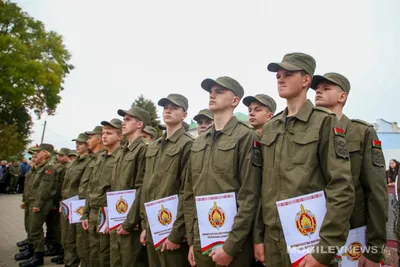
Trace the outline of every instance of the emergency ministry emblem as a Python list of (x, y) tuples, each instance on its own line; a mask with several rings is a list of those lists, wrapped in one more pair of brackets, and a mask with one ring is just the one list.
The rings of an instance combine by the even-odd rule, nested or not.
[(167, 209), (162, 205), (161, 204), (161, 209), (159, 210), (157, 215), (159, 223), (164, 226), (166, 226), (170, 224), (172, 220), (172, 214), (169, 209)]
[(225, 213), (223, 209), (221, 207), (217, 206), (217, 204), (215, 201), (213, 207), (209, 210), (208, 215), (208, 219), (211, 226), (218, 229), (223, 226), (226, 218), (225, 217)]
[(349, 247), (348, 251), (343, 254), (343, 256), (346, 256), (349, 261), (357, 261), (362, 255), (362, 244), (358, 242), (352, 242)]
[(79, 214), (81, 217), (84, 213), (84, 206), (82, 206), (78, 207), (75, 211), (75, 213)]
[(305, 209), (303, 205), (301, 203), (300, 207), (300, 211), (296, 215), (295, 221), (296, 223), (296, 227), (300, 233), (304, 236), (307, 236), (311, 238), (311, 235), (314, 234), (317, 226), (317, 223), (315, 215), (310, 211)]
[(116, 206), (116, 211), (120, 214), (126, 213), (128, 209), (128, 204), (126, 200), (122, 198), (122, 196), (119, 197), (121, 198), (117, 201)]

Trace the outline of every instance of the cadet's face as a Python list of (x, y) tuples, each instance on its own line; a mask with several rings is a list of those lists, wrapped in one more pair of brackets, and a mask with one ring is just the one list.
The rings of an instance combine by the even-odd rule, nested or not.
[(154, 141), (154, 137), (153, 139), (152, 136), (149, 134), (145, 132), (143, 132), (142, 135), (144, 138), (150, 140), (150, 141)]
[(199, 135), (206, 131), (208, 129), (213, 125), (213, 120), (210, 119), (206, 117), (202, 118), (200, 118), (197, 122), (198, 126), (197, 127), (197, 132)]
[(166, 104), (163, 109), (163, 119), (166, 125), (173, 125), (182, 124), (182, 121), (186, 118), (187, 114), (182, 107), (177, 106), (171, 103), (167, 104)]
[(104, 126), (103, 128), (102, 135), (102, 141), (105, 147), (113, 147), (120, 141), (122, 137), (121, 134), (118, 134), (118, 130), (112, 127), (108, 126)]
[(316, 89), (315, 102), (316, 106), (319, 106), (327, 108), (331, 108), (337, 105), (339, 102), (344, 92), (343, 91), (340, 87), (334, 84), (326, 82), (322, 82), (320, 83), (319, 83)]
[(213, 85), (210, 91), (209, 100), (209, 108), (213, 113), (224, 110), (235, 108), (239, 103), (240, 99), (230, 90), (221, 87), (217, 85)]
[(92, 150), (101, 142), (101, 138), (100, 135), (89, 135), (88, 142), (87, 141), (88, 147), (91, 151)]
[(69, 161), (69, 157), (67, 155), (63, 155), (57, 154), (57, 161), (60, 163), (65, 163)]
[(131, 135), (133, 133), (142, 126), (142, 122), (135, 118), (127, 114), (125, 114), (122, 124), (122, 135), (127, 136), (127, 135)]
[(267, 107), (256, 101), (255, 101), (251, 103), (250, 104), (248, 108), (249, 116), (249, 124), (256, 129), (262, 128), (264, 124), (268, 122), (273, 115), (273, 114)]
[(390, 168), (394, 169), (396, 167), (396, 163), (392, 160), (390, 160), (390, 164), (389, 162)]
[(276, 76), (278, 85), (278, 93), (280, 97), (287, 99), (291, 99), (298, 96), (301, 92), (306, 87), (309, 82), (310, 77), (308, 75), (304, 76), (303, 77), (299, 71), (292, 72), (294, 71), (289, 71), (282, 69), (281, 69), (277, 72)]
[(32, 155), (31, 162), (34, 164), (36, 164), (37, 153), (33, 153)]
[(47, 157), (47, 153), (46, 152), (42, 150), (43, 151), (39, 151), (36, 155), (36, 157), (35, 161), (37, 164), (41, 164), (46, 158)]
[(72, 161), (76, 159), (77, 157), (73, 155), (72, 155), (70, 156), (69, 157), (70, 161)]
[(80, 142), (76, 142), (76, 149), (77, 153), (82, 154), (87, 153), (88, 151), (88, 147), (87, 143)]

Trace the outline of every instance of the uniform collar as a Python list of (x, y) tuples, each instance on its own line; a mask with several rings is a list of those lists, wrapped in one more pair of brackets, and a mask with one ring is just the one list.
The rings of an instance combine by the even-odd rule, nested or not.
[(76, 159), (80, 160), (83, 160), (91, 156), (89, 155), (91, 154), (87, 154), (83, 156), (79, 155), (80, 156)]
[(89, 155), (93, 158), (98, 158), (96, 157), (105, 151), (107, 150), (103, 149), (100, 149), (100, 150), (94, 153), (93, 153)]
[[(314, 106), (310, 100), (308, 98), (306, 102), (304, 105), (303, 105), (297, 113), (291, 117), (294, 117), (304, 122), (307, 122), (310, 117), (312, 112), (314, 108)], [(286, 107), (285, 109), (281, 115), (277, 118), (283, 121), (286, 121), (288, 110)]]
[(119, 149), (117, 148), (110, 154), (108, 154), (108, 152), (105, 148), (104, 152), (103, 150), (101, 155), (104, 157), (111, 157), (115, 158), (117, 154)]
[(185, 133), (185, 129), (182, 127), (181, 127), (175, 131), (170, 137), (166, 138), (166, 133), (157, 141), (159, 142), (172, 141), (170, 142), (176, 143), (176, 142), (179, 138), (179, 137)]
[(347, 128), (349, 124), (350, 120), (347, 116), (343, 114), (342, 118), (340, 119), (340, 123), (345, 133), (346, 133)]
[[(231, 135), (233, 131), (236, 127), (236, 126), (239, 122), (235, 115), (231, 117), (231, 118), (224, 127), (221, 131), (223, 133), (227, 135)], [(212, 126), (211, 126), (210, 130), (206, 132), (207, 137), (209, 135), (214, 136), (216, 131), (215, 129), (215, 125), (214, 125)]]
[(37, 165), (36, 169), (40, 169), (47, 165), (50, 161), (50, 159), (49, 159), (45, 161), (40, 165), (38, 167)]
[(140, 136), (134, 140), (131, 144), (127, 144), (127, 148), (131, 151), (132, 151), (137, 147), (140, 142), (143, 142), (143, 138), (144, 137)]

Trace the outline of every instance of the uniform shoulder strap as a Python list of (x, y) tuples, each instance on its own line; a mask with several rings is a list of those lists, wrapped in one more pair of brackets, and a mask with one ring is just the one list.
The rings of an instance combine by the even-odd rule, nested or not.
[(369, 127), (373, 127), (373, 125), (365, 121), (358, 119), (351, 119), (352, 122), (359, 123), (365, 125)]
[(328, 109), (327, 108), (314, 106), (313, 109), (319, 111), (332, 115), (336, 115), (335, 116), (337, 115), (335, 113)]

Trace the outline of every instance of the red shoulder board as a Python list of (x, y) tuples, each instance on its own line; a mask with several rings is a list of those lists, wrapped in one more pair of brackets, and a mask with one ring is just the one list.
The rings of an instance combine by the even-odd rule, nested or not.
[(259, 148), (260, 150), (261, 146), (261, 143), (257, 141), (254, 141), (253, 144), (254, 149), (255, 148)]
[(381, 150), (382, 146), (381, 141), (377, 140), (373, 140), (372, 142), (372, 146), (376, 148), (380, 148)]
[(334, 134), (340, 136), (344, 137), (345, 133), (343, 129), (336, 127), (334, 129)]
[(44, 172), (48, 175), (50, 175), (54, 172), (53, 171), (49, 169)]

